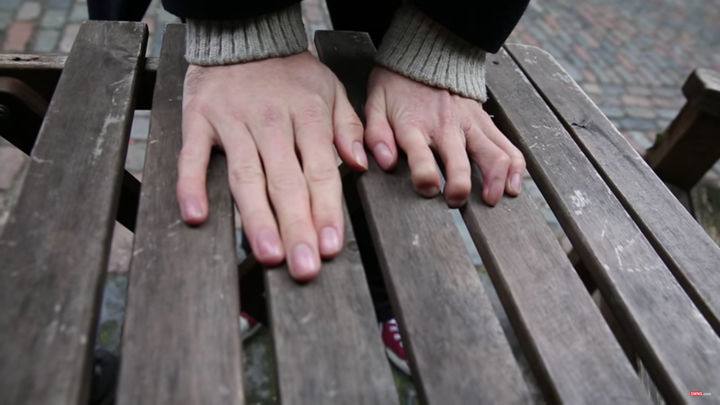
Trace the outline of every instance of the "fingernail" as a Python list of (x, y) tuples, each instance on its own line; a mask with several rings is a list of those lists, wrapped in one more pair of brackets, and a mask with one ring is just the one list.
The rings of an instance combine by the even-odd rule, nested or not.
[(300, 243), (293, 248), (291, 258), (291, 267), (296, 277), (304, 278), (315, 273), (318, 266), (315, 256), (309, 245), (304, 243)]
[(202, 209), (199, 201), (195, 198), (190, 198), (185, 201), (185, 212), (189, 220), (190, 219), (195, 219), (197, 220), (202, 219), (203, 215)]
[(454, 208), (458, 208), (465, 204), (464, 203), (465, 201), (461, 199), (449, 199), (447, 202), (449, 207)]
[(381, 166), (386, 167), (392, 163), (393, 159), (393, 155), (388, 146), (384, 142), (380, 142), (374, 146), (373, 152), (376, 158), (381, 164)]
[(352, 150), (356, 161), (359, 165), (366, 169), (368, 168), (368, 163), (366, 154), (362, 143), (355, 141), (352, 146)]
[(338, 252), (341, 248), (340, 243), (340, 239), (339, 235), (337, 231), (334, 227), (326, 227), (322, 229), (320, 234), (321, 238), (320, 242), (321, 246), (321, 251), (325, 254), (330, 254)]
[(522, 179), (520, 174), (519, 173), (515, 173), (511, 178), (510, 187), (514, 192), (519, 193), (521, 192), (522, 183)]
[(256, 238), (257, 248), (258, 246), (258, 254), (259, 258), (277, 258), (282, 256), (282, 250), (280, 240), (278, 236), (272, 231), (268, 230), (260, 231)]
[(437, 195), (440, 191), (438, 187), (433, 185), (434, 186), (429, 186), (418, 190), (421, 195), (427, 198), (431, 198)]

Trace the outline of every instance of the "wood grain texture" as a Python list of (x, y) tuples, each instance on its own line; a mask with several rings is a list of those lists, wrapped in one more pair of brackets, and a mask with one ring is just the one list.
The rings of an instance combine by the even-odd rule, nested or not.
[(133, 250), (133, 258), (128, 289), (128, 296), (118, 397), (118, 404), (243, 404), (241, 345), (239, 322), (239, 294), (235, 251), (233, 209), (224, 157), (218, 154), (212, 156), (207, 178), (208, 195), (211, 206), (209, 219), (200, 227), (189, 227), (183, 223), (176, 199), (177, 161), (182, 144), (181, 125), (183, 81), (187, 65), (184, 60), (185, 25), (173, 24), (166, 27), (152, 113), (146, 162)]
[(139, 65), (145, 54), (146, 26), (138, 23), (92, 23), (83, 23), (67, 61), (35, 146), (22, 192), (0, 240), (0, 404), (83, 404), (88, 395), (92, 349), (102, 284), (107, 264), (130, 127)]
[[(530, 172), (574, 246), (583, 259), (603, 295), (630, 338), (666, 399), (671, 403), (686, 402), (689, 391), (696, 386), (710, 387), (707, 391), (720, 390), (720, 339), (687, 295), (594, 167), (507, 52), (503, 50), (488, 58), (487, 82), (496, 105), (496, 116), (504, 133), (509, 136), (525, 155)], [(570, 78), (562, 75), (560, 66), (556, 66), (554, 72), (547, 72), (568, 87), (573, 83)], [(595, 128), (585, 120), (573, 121), (578, 125)], [(613, 161), (622, 161), (628, 158), (615, 154)], [(643, 160), (638, 156), (630, 159), (642, 165)], [(570, 98), (572, 93), (567, 92), (557, 98)], [(621, 137), (617, 142), (627, 143)], [(635, 179), (639, 186), (642, 179)], [(650, 196), (657, 200), (662, 196)]]
[[(556, 111), (577, 142), (644, 233), (670, 269), (713, 326), (716, 332), (720, 332), (720, 248), (708, 235), (627, 142), (612, 124), (548, 54), (536, 48), (526, 47), (511, 47), (523, 69), (527, 70), (532, 78)], [(526, 63), (525, 58), (536, 63)]]
[(690, 192), (693, 211), (698, 222), (713, 240), (720, 246), (720, 185), (717, 181), (703, 180)]
[[(406, 160), (401, 158), (394, 173), (384, 173), (371, 158), (369, 171), (360, 177), (358, 186), (384, 276), (403, 337), (403, 342), (409, 357), (412, 373), (422, 400), (428, 404), (525, 403), (529, 401), (529, 393), (504, 335), (443, 198), (425, 199), (415, 194)], [(358, 111), (364, 103), (366, 81), (375, 51), (367, 34), (340, 32), (317, 32), (316, 44), (321, 60), (336, 73), (345, 86), (352, 104)]]
[[(24, 82), (12, 77), (0, 77), (0, 104), (5, 108), (4, 115), (0, 121), (0, 135), (20, 150), (30, 155), (37, 139), (44, 118), (47, 111), (49, 102)], [(116, 220), (133, 232), (137, 212), (137, 205), (139, 197), (140, 182), (129, 173), (124, 171), (119, 203), (117, 211)], [(37, 69), (28, 68), (28, 72), (35, 72)], [(2, 64), (2, 55), (0, 55), (0, 67)], [(36, 62), (42, 66), (42, 62)], [(65, 58), (63, 55), (63, 66)]]
[[(0, 57), (0, 77), (12, 77), (20, 80), (32, 88), (47, 100), (51, 99), (68, 56), (62, 55), (3, 54)], [(151, 57), (141, 60), (141, 74), (138, 85), (139, 89), (136, 98), (136, 109), (150, 109), (152, 98), (158, 62), (158, 58)]]
[(515, 198), (504, 197), (494, 209), (482, 203), (482, 186), (481, 175), (477, 167), (473, 167), (473, 190), (469, 201), (461, 210), (466, 223), (491, 278), (536, 375), (548, 403), (585, 404), (650, 403), (650, 399), (644, 391), (641, 382), (557, 240), (527, 192)]
[(366, 279), (349, 217), (345, 208), (345, 246), (342, 253), (332, 260), (324, 261), (320, 275), (314, 281), (301, 285), (291, 279), (286, 264), (265, 271), (269, 311), (276, 359), (280, 399), (282, 404), (398, 404), (398, 397), (389, 363), (384, 352)]

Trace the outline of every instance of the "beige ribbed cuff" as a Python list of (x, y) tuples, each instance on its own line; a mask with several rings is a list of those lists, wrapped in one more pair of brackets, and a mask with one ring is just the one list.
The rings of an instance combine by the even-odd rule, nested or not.
[(302, 20), (301, 5), (297, 4), (276, 12), (241, 20), (214, 21), (208, 20), (187, 20), (186, 49), (186, 59), (191, 64), (208, 66), (217, 65), (223, 65), (297, 54), (308, 49), (308, 41)]
[(376, 62), (380, 65), (414, 80), (436, 87), (442, 88), (457, 94), (483, 102), (487, 100), (485, 81), (485, 51), (456, 36), (412, 6), (404, 5), (397, 12), (390, 27), (384, 37), (376, 55)]

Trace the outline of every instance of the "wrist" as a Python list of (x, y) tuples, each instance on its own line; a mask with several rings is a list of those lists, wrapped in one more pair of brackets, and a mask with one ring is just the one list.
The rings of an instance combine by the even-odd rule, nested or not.
[(186, 58), (189, 63), (204, 66), (224, 65), (292, 55), (307, 50), (308, 44), (306, 34), (302, 20), (300, 3), (278, 11), (247, 19), (219, 21), (211, 20), (187, 20), (186, 49)]
[(376, 62), (386, 68), (414, 80), (428, 85), (445, 89), (462, 96), (483, 102), (487, 99), (485, 83), (485, 51), (456, 36), (412, 6), (404, 5), (396, 14), (391, 25), (381, 43), (376, 56)]

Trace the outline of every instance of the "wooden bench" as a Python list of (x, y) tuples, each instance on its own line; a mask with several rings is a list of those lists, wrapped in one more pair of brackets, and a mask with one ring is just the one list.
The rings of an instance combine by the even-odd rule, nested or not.
[[(214, 154), (207, 176), (212, 215), (203, 227), (184, 226), (175, 199), (176, 163), (181, 144), (184, 25), (167, 25), (160, 60), (145, 60), (146, 27), (135, 23), (84, 23), (68, 58), (6, 56), (0, 63), (0, 77), (18, 79), (35, 101), (52, 96), (38, 134), (24, 136), (32, 157), (20, 198), (0, 238), (0, 404), (77, 404), (86, 401), (99, 300), (115, 218), (127, 222), (135, 232), (117, 400), (119, 404), (240, 404), (244, 402), (240, 335), (238, 325), (239, 291), (249, 291), (244, 281), (253, 274), (263, 276), (275, 354), (281, 404), (398, 404), (398, 397), (379, 334), (358, 248), (374, 248), (401, 328), (417, 390), (424, 404), (529, 403), (531, 386), (536, 384), (549, 404), (651, 403), (635, 370), (529, 194), (504, 199), (493, 209), (480, 203), (481, 175), (474, 171), (472, 199), (461, 211), (529, 362), (532, 375), (523, 375), (443, 198), (425, 199), (415, 195), (404, 159), (391, 174), (383, 173), (372, 160), (367, 174), (344, 174), (347, 228), (344, 252), (325, 264), (319, 278), (303, 286), (292, 281), (284, 266), (249, 271), (240, 281), (234, 247), (233, 210), (223, 154)], [(715, 393), (704, 404), (720, 399), (720, 251), (649, 167), (549, 54), (533, 47), (513, 45), (488, 58), (489, 108), (499, 126), (525, 154), (530, 172), (666, 402), (689, 403), (691, 390)], [(321, 60), (338, 75), (360, 115), (375, 51), (367, 34), (347, 32), (318, 32), (315, 41)], [(122, 170), (134, 108), (151, 108), (150, 135), (139, 201)], [(1, 93), (0, 102), (14, 103), (0, 129), (2, 137), (21, 142), (11, 117), (31, 117), (32, 108), (11, 92)], [(352, 225), (367, 221), (373, 241), (356, 241)]]

